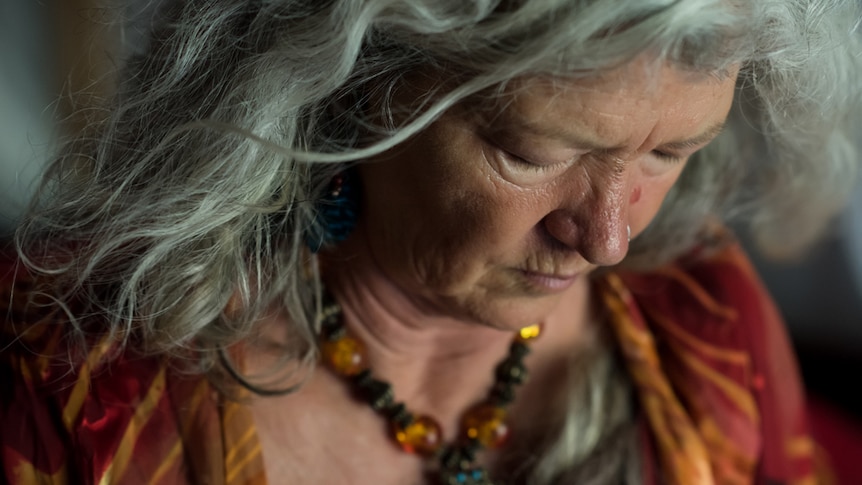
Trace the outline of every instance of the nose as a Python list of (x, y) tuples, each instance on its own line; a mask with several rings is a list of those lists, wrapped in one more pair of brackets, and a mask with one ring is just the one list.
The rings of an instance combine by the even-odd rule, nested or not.
[(543, 224), (546, 231), (555, 240), (570, 249), (577, 252), (591, 264), (606, 266), (617, 264), (624, 258), (628, 250), (629, 236), (628, 213), (631, 188), (630, 180), (631, 176), (629, 167), (621, 167), (612, 173), (603, 176), (594, 174), (580, 174), (580, 181), (590, 181), (586, 184), (575, 183), (578, 187), (569, 187), (566, 192), (578, 194), (566, 196), (564, 202), (557, 208), (544, 217)]

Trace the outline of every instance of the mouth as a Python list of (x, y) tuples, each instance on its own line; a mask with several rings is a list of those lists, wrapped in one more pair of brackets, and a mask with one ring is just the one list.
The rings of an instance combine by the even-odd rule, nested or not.
[(556, 292), (565, 290), (571, 286), (579, 277), (580, 273), (544, 273), (524, 270), (520, 270), (522, 277), (533, 286), (546, 291)]

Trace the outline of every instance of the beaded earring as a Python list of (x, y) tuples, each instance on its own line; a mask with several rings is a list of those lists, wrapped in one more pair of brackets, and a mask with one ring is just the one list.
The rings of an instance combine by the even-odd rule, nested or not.
[(349, 169), (335, 175), (330, 181), (325, 196), (316, 203), (317, 217), (316, 223), (306, 232), (305, 237), (306, 244), (312, 252), (316, 253), (325, 247), (333, 245), (347, 238), (356, 226), (359, 212), (360, 194), (358, 178), (354, 169)]

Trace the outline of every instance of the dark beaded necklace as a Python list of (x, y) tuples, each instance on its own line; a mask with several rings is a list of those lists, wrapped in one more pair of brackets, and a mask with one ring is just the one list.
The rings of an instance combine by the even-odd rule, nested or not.
[(436, 461), (437, 466), (432, 478), (442, 485), (493, 485), (494, 483), (486, 470), (475, 463), (478, 452), (485, 448), (497, 448), (505, 442), (510, 430), (506, 422), (506, 408), (514, 399), (514, 388), (525, 381), (527, 374), (523, 359), (529, 352), (528, 342), (540, 334), (540, 325), (534, 325), (521, 329), (511, 343), (508, 355), (496, 366), (494, 383), (486, 400), (469, 409), (462, 417), (460, 436), (451, 444), (443, 444), (441, 426), (431, 417), (426, 415), (414, 416), (402, 402), (395, 401), (391, 384), (375, 378), (368, 366), (364, 348), (359, 341), (347, 334), (340, 305), (326, 293), (320, 318), (321, 332), (321, 353), (328, 367), (334, 372), (347, 378), (356, 394), (389, 421), (393, 438), (405, 452), (418, 454)]

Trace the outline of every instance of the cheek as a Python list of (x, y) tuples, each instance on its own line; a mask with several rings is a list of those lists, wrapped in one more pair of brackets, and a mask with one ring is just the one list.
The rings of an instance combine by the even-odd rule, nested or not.
[(478, 180), (461, 179), (453, 182), (453, 186), (461, 186), (462, 190), (452, 191), (438, 202), (435, 214), (429, 214), (427, 221), (433, 220), (434, 224), (426, 222), (423, 226), (428, 230), (429, 241), (435, 240), (446, 245), (449, 253), (466, 263), (475, 260), (498, 259), (523, 247), (525, 237), (542, 217), (540, 208), (548, 204), (540, 194), (521, 190), (488, 181), (487, 177), (482, 177)]
[(678, 177), (678, 173), (668, 177), (654, 178), (637, 183), (632, 190), (630, 197), (629, 220), (633, 233), (639, 233), (653, 220), (666, 196)]
[(547, 205), (547, 193), (517, 188), (497, 179), (474, 151), (461, 145), (456, 152), (420, 142), (425, 140), (421, 138), (399, 153), (398, 159), (389, 159), (360, 167), (369, 188), (366, 194), (368, 213), (369, 240), (376, 258), (386, 266), (389, 273), (404, 284), (417, 284), (446, 293), (457, 292), (466, 285), (474, 285), (489, 267), (512, 264), (521, 260), (532, 226), (541, 220), (540, 207)]

